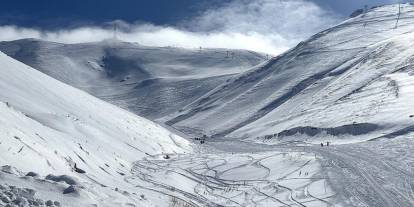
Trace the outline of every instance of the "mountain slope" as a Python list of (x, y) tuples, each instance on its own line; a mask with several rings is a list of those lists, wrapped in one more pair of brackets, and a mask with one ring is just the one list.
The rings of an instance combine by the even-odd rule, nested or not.
[[(5, 55), (0, 52), (0, 166), (10, 165), (24, 172), (32, 171), (44, 176), (49, 174), (60, 175), (68, 175), (78, 179), (83, 186), (108, 187), (112, 188), (126, 186), (122, 183), (124, 176), (129, 175), (132, 163), (146, 156), (164, 153), (183, 153), (191, 150), (189, 144), (185, 139), (173, 134), (160, 126), (152, 122), (100, 100), (86, 93), (58, 81)], [(101, 198), (102, 190), (94, 194), (90, 191), (86, 196), (93, 200)], [(85, 170), (86, 174), (80, 174), (73, 171), (77, 169)], [(114, 195), (113, 199), (117, 200), (113, 191), (110, 195)], [(97, 204), (103, 200), (95, 200)], [(0, 174), (3, 180), (4, 175)]]
[(0, 50), (12, 57), (29, 65), (63, 82), (83, 90), (95, 96), (127, 109), (142, 116), (152, 119), (156, 119), (174, 112), (200, 97), (235, 74), (243, 72), (265, 60), (266, 56), (258, 53), (241, 50), (209, 49), (185, 49), (169, 47), (160, 48), (156, 47), (148, 47), (136, 44), (110, 40), (95, 43), (73, 44), (63, 44), (30, 39), (26, 39), (9, 42), (0, 42)]
[(412, 49), (414, 25), (414, 6), (402, 3), (400, 16), (398, 5), (392, 5), (373, 8), (369, 12), (348, 20), (339, 25), (315, 35), (291, 50), (273, 59), (266, 63), (233, 78), (228, 82), (217, 87), (179, 112), (167, 118), (167, 123), (177, 128), (185, 128), (204, 129), (207, 133), (220, 137), (276, 137), (280, 140), (300, 139), (317, 141), (326, 135), (333, 139), (347, 136), (348, 142), (354, 135), (358, 135), (358, 140), (377, 138), (384, 134), (409, 132), (412, 127), (413, 106), (410, 101), (413, 96), (411, 91), (414, 53)]

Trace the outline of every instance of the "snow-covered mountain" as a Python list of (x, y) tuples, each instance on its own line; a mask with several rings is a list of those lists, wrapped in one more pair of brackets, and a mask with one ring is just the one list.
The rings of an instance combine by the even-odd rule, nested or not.
[[(119, 188), (124, 189), (123, 179), (130, 174), (132, 163), (147, 156), (168, 153), (182, 153), (192, 151), (189, 142), (158, 125), (134, 114), (98, 99), (80, 90), (64, 84), (28, 66), (9, 57), (3, 53), (0, 54), (0, 164), (9, 165), (13, 168), (3, 169), (16, 173), (15, 168), (22, 172), (34, 172), (42, 177), (50, 174), (55, 175), (66, 175), (79, 181), (79, 186), (87, 187), (81, 196), (88, 199), (81, 199), (75, 196), (62, 197), (62, 186), (54, 187), (49, 182), (37, 180), (31, 181), (35, 189), (39, 190), (39, 186), (45, 191), (56, 195), (69, 206), (86, 206), (86, 203), (104, 203), (108, 202), (108, 206), (114, 206), (122, 192), (117, 193), (112, 189)], [(0, 173), (1, 180), (13, 184), (25, 185), (23, 181), (18, 182)], [(58, 180), (61, 178), (54, 178), (49, 176), (49, 180)], [(77, 204), (70, 202), (82, 202)], [(105, 196), (108, 201), (104, 201)]]
[(410, 48), (412, 43), (414, 8), (409, 4), (383, 6), (373, 8), (332, 28), (317, 34), (287, 52), (264, 63), (259, 64), (266, 56), (248, 51), (232, 51), (212, 49), (190, 50), (175, 48), (156, 48), (115, 41), (70, 45), (32, 40), (23, 40), (0, 43), (0, 49), (15, 58), (37, 68), (41, 71), (69, 84), (110, 102), (152, 119), (163, 122), (187, 133), (234, 137), (293, 139), (317, 140), (327, 135), (337, 138), (348, 137), (344, 142), (352, 140), (352, 137), (363, 140), (392, 136), (411, 131), (413, 116), (410, 101), (412, 95), (410, 91), (413, 53)]
[(113, 40), (108, 40), (94, 43), (78, 44), (63, 44), (31, 39), (25, 39), (9, 42), (0, 42), (0, 50), (12, 57), (33, 67), (48, 75), (100, 98), (145, 117), (155, 119), (165, 116), (187, 105), (234, 75), (245, 71), (267, 59), (266, 55), (243, 50), (207, 49), (186, 49), (170, 47), (148, 47), (133, 43), (129, 43)]
[[(38, 204), (37, 198), (50, 201), (51, 206), (222, 206), (413, 206), (413, 176), (414, 101), (414, 5), (400, 4), (373, 8), (313, 37), (287, 52), (266, 62), (259, 64), (266, 56), (246, 51), (231, 51), (212, 49), (190, 50), (174, 48), (155, 48), (114, 41), (70, 45), (32, 40), (23, 40), (0, 43), (0, 49), (28, 66), (0, 52), (0, 206), (8, 202), (24, 202), (22, 196)], [(216, 137), (216, 141), (194, 145), (154, 123), (87, 94), (89, 93), (190, 134), (207, 133)], [(39, 67), (40, 72), (28, 65)]]
[(218, 136), (237, 137), (257, 137), (278, 138), (278, 140), (308, 140), (331, 139), (346, 142), (354, 139), (363, 140), (399, 135), (413, 131), (414, 99), (414, 7), (409, 4), (401, 4), (400, 9), (397, 4), (373, 8), (367, 12), (346, 21), (334, 27), (315, 35), (289, 51), (257, 67), (235, 77), (226, 83), (219, 86), (184, 108), (182, 111), (166, 119), (167, 123), (177, 128), (185, 128), (204, 129), (207, 133)]

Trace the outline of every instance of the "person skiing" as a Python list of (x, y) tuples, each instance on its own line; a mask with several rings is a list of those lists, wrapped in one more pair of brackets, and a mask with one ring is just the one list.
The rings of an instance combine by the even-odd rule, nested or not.
[(322, 148), (324, 145), (323, 143), (320, 144)]

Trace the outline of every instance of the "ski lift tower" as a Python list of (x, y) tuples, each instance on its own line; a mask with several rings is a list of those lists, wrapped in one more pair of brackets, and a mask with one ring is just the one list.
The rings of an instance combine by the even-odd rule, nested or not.
[(401, 13), (401, 1), (400, 0), (396, 1), (398, 2), (398, 12), (396, 22), (394, 29), (397, 29), (398, 28), (398, 24), (400, 19)]

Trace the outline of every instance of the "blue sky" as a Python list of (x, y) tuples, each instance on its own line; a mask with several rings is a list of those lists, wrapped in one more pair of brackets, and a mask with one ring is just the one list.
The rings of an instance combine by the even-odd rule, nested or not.
[(124, 41), (137, 42), (145, 45), (158, 46), (173, 46), (190, 48), (209, 47), (248, 49), (277, 55), (283, 52), (316, 33), (346, 19), (351, 12), (366, 5), (370, 6), (393, 3), (398, 0), (2, 0), (0, 10), (0, 40), (13, 40), (23, 38), (35, 38), (58, 42), (71, 43), (98, 41), (114, 36), (111, 30), (114, 21), (119, 27), (118, 38)]
[(12, 24), (22, 26), (32, 26), (50, 28), (83, 24), (97, 24), (107, 22), (116, 19), (121, 19), (127, 22), (143, 21), (158, 24), (173, 24), (181, 19), (193, 16), (198, 12), (213, 6), (218, 6), (226, 1), (204, 0), (106, 0), (2, 0), (2, 5), (0, 8), (0, 24)]
[[(82, 24), (101, 24), (116, 19), (120, 19), (130, 23), (138, 21), (150, 22), (154, 24), (175, 24), (184, 20), (195, 16), (205, 10), (221, 6), (232, 0), (2, 0), (2, 5), (0, 8), (0, 24), (11, 24), (29, 27), (56, 28), (67, 26), (74, 26)], [(340, 16), (344, 17), (351, 13), (355, 9), (363, 7), (363, 5), (375, 5), (393, 2), (392, 0), (311, 0), (325, 9), (331, 10)], [(276, 1), (289, 1), (287, 0), (273, 0)]]

